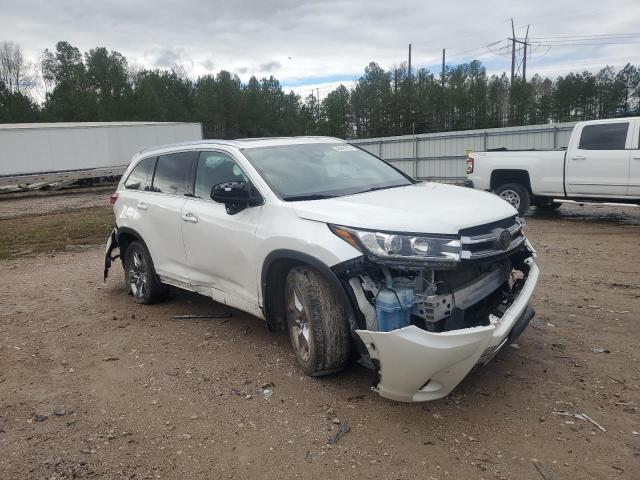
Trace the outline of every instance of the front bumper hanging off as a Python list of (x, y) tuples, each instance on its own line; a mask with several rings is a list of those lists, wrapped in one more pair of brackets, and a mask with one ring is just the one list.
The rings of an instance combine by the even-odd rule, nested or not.
[(108, 275), (109, 270), (113, 261), (120, 257), (118, 256), (120, 255), (112, 256), (112, 253), (114, 249), (118, 248), (117, 233), (117, 228), (114, 228), (111, 233), (107, 241), (105, 251), (104, 266), (103, 281), (106, 282)]
[(505, 345), (516, 338), (524, 330), (534, 313), (528, 304), (539, 276), (539, 269), (531, 257), (526, 261), (530, 267), (529, 274), (519, 294), (500, 319), (492, 315), (490, 325), (437, 333), (423, 330), (413, 325), (389, 332), (358, 330), (356, 332), (364, 343), (373, 362), (379, 365), (379, 381), (374, 388), (381, 396), (398, 401), (412, 402), (433, 400), (444, 397), (452, 391), (477, 363), (487, 363)]

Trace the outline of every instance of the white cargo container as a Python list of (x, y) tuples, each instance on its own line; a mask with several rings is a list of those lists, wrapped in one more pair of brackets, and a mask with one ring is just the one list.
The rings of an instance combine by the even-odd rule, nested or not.
[(166, 122), (85, 122), (81, 123), (56, 123), (0, 124), (0, 185), (22, 185), (43, 183), (68, 182), (83, 178), (90, 178), (120, 175), (125, 169), (133, 155), (141, 150), (158, 145), (202, 139), (202, 127), (200, 123)]

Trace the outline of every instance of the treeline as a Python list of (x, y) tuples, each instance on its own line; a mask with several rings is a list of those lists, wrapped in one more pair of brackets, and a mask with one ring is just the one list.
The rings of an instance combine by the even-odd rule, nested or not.
[[(84, 52), (66, 42), (58, 42), (54, 51), (45, 50), (38, 65), (28, 65), (17, 45), (5, 41), (0, 46), (0, 122), (117, 121), (197, 121), (203, 123), (205, 135), (210, 138), (234, 138), (266, 136), (318, 134), (342, 137), (371, 137), (603, 118), (640, 114), (640, 70), (629, 63), (619, 71), (607, 66), (595, 74), (586, 71), (550, 79), (536, 75), (527, 82), (517, 79), (512, 83), (506, 74), (488, 76), (485, 67), (478, 61), (447, 67), (444, 78), (423, 68), (409, 76), (405, 65), (386, 70), (371, 62), (351, 89), (341, 85), (319, 101), (312, 95), (302, 97), (292, 92), (286, 93), (276, 78), (251, 78), (246, 84), (228, 70), (191, 80), (181, 68), (169, 70), (133, 68), (122, 54), (100, 47)], [(41, 101), (34, 101), (34, 91), (40, 91)]]

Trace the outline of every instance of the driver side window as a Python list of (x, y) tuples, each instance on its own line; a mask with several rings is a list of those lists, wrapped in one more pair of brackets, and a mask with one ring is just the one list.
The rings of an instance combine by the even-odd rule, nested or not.
[(209, 199), (211, 192), (213, 186), (222, 183), (237, 181), (242, 181), (249, 185), (250, 183), (248, 178), (232, 157), (227, 154), (220, 152), (208, 152), (204, 151), (199, 153), (198, 162), (196, 172), (194, 191), (194, 196), (198, 198)]

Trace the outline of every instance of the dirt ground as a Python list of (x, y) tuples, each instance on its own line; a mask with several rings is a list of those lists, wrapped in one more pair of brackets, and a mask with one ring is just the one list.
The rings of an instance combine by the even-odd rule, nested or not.
[[(119, 262), (106, 285), (102, 283), (102, 246), (0, 261), (0, 479), (106, 478), (312, 478), (529, 479), (548, 480), (596, 478), (639, 479), (640, 468), (640, 209), (564, 207), (555, 214), (532, 213), (528, 218), (528, 235), (538, 250), (541, 277), (532, 303), (538, 313), (515, 347), (506, 348), (489, 366), (475, 369), (447, 399), (424, 404), (404, 404), (386, 400), (369, 390), (369, 371), (355, 364), (340, 374), (318, 379), (302, 376), (285, 333), (271, 334), (260, 320), (232, 309), (232, 319), (174, 320), (174, 314), (229, 312), (228, 308), (200, 296), (177, 292), (164, 304), (139, 307), (127, 295)], [(327, 443), (337, 430), (336, 419), (349, 425), (351, 430), (335, 444)]]

